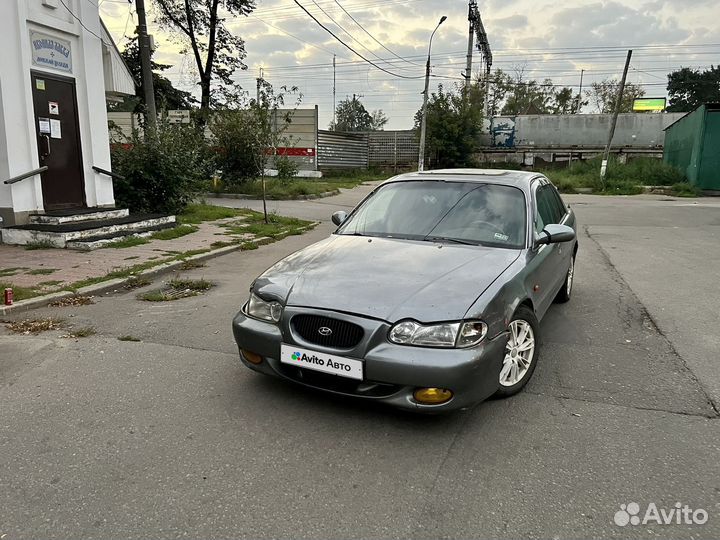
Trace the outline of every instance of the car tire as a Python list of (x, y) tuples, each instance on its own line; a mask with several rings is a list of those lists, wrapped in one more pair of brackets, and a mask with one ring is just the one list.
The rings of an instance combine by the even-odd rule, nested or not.
[(575, 274), (575, 255), (573, 254), (570, 263), (563, 285), (559, 291), (554, 299), (555, 303), (565, 303), (569, 301), (571, 297)]
[[(537, 319), (532, 309), (523, 305), (517, 309), (508, 326), (510, 333), (506, 347), (498, 382), (499, 386), (493, 397), (500, 398), (509, 397), (521, 391), (533, 375), (538, 360), (540, 349), (540, 337)], [(532, 339), (531, 348), (528, 355), (523, 355), (528, 351), (521, 350), (528, 345), (528, 336)], [(530, 335), (525, 334), (523, 341), (518, 342), (526, 330)], [(513, 363), (519, 370), (513, 374)], [(529, 364), (525, 368), (525, 363), (529, 360)]]

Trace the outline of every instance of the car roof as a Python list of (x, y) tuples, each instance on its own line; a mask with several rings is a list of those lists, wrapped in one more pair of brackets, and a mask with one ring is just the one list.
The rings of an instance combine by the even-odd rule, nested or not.
[(529, 191), (532, 180), (539, 177), (544, 178), (543, 174), (532, 171), (490, 169), (459, 168), (457, 169), (445, 169), (406, 173), (390, 178), (385, 182), (432, 180), (437, 180), (467, 182), (488, 183), (512, 186), (517, 187), (525, 191)]

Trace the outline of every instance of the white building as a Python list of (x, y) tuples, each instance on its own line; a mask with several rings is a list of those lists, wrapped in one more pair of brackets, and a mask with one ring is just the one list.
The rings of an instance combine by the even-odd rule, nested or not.
[(135, 93), (135, 83), (100, 18), (96, 0), (0, 0), (0, 149), (0, 215), (6, 225), (27, 223), (31, 214), (62, 210), (70, 211), (96, 207), (105, 208), (114, 206), (113, 185), (109, 176), (94, 169), (111, 170), (106, 107), (106, 99)]

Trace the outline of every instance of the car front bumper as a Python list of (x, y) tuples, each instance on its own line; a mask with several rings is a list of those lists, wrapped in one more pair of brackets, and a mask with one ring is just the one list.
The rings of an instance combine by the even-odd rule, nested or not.
[[(488, 398), (496, 392), (507, 339), (506, 333), (485, 340), (475, 347), (464, 349), (443, 349), (399, 345), (389, 342), (386, 337), (390, 327), (387, 323), (341, 313), (287, 307), (279, 325), (252, 319), (240, 311), (232, 322), (234, 336), (239, 348), (242, 362), (255, 371), (289, 380), (303, 385), (338, 394), (373, 400), (404, 409), (429, 412), (449, 411), (467, 407)], [(288, 322), (293, 314), (310, 313), (347, 320), (364, 327), (365, 337), (360, 344), (349, 350), (330, 349), (303, 340), (293, 332)], [(281, 343), (291, 344), (311, 350), (358, 359), (364, 362), (364, 381), (359, 381), (298, 367), (280, 362)], [(450, 389), (454, 396), (445, 403), (433, 405), (417, 403), (412, 395), (416, 389), (429, 387)], [(242, 353), (243, 349), (263, 357), (259, 364), (250, 363)]]

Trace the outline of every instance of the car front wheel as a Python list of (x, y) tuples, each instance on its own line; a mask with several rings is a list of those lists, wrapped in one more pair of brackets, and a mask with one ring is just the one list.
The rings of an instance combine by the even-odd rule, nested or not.
[(555, 300), (556, 303), (565, 303), (569, 301), (571, 296), (574, 277), (575, 271), (574, 267), (575, 263), (575, 255), (570, 260), (570, 264), (563, 285), (556, 295)]
[(509, 336), (499, 377), (499, 387), (495, 395), (497, 397), (506, 397), (516, 394), (522, 389), (532, 376), (536, 365), (540, 347), (538, 325), (537, 319), (531, 309), (522, 305), (516, 312), (508, 326)]

